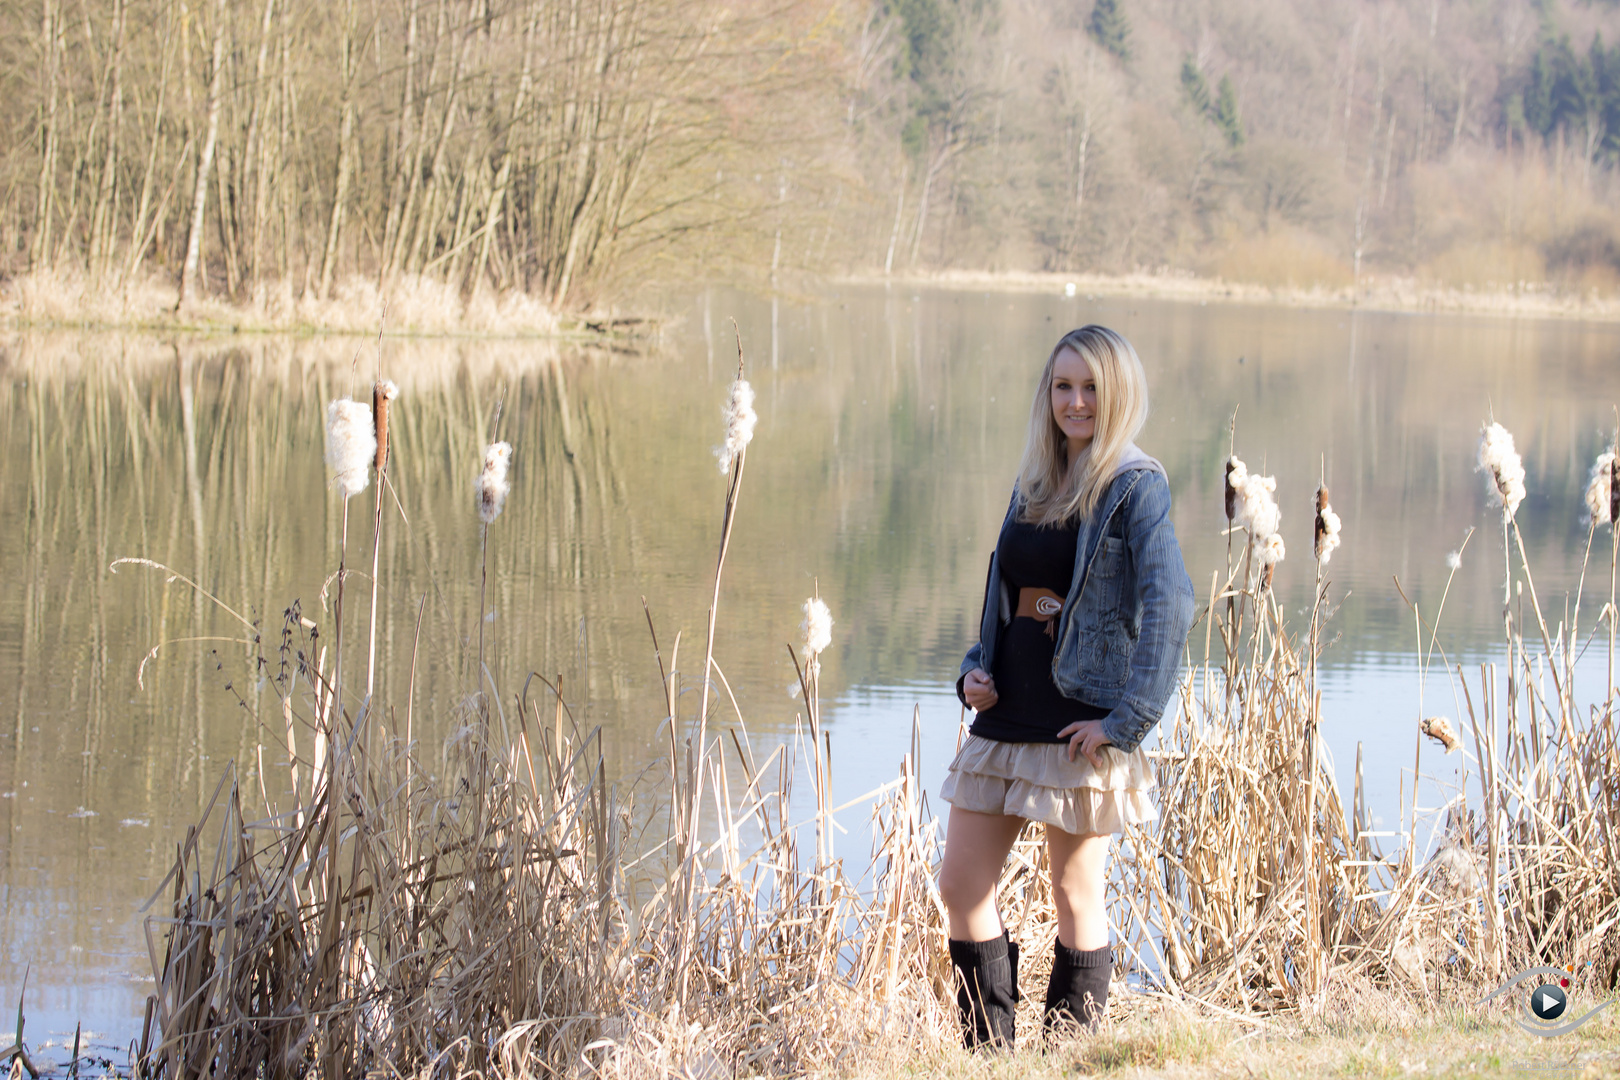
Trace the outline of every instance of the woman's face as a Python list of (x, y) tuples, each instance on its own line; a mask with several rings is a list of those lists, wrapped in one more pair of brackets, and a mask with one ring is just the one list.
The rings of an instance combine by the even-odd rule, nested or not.
[(1066, 347), (1059, 351), (1054, 361), (1051, 389), (1051, 407), (1054, 420), (1066, 438), (1071, 459), (1088, 445), (1095, 436), (1097, 396), (1095, 379), (1086, 360), (1071, 348)]

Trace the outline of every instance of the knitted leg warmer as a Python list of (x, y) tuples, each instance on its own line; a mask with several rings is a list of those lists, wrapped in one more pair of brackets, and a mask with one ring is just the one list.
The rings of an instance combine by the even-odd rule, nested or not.
[(1055, 942), (1055, 957), (1045, 1002), (1044, 1025), (1048, 1031), (1064, 1025), (1074, 1024), (1086, 1029), (1094, 1029), (1105, 1015), (1108, 991), (1112, 968), (1111, 948), (1107, 946), (1092, 950), (1074, 950)]
[(949, 949), (958, 984), (957, 1002), (966, 1046), (970, 1049), (989, 1044), (1010, 1049), (1015, 1044), (1014, 1007), (1019, 997), (1017, 986), (1018, 948), (1004, 929), (1002, 936), (983, 942), (950, 940)]

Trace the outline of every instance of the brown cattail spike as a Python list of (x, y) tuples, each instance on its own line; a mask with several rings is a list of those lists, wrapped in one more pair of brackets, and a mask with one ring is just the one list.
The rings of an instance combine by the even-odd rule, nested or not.
[(380, 473), (386, 465), (389, 447), (388, 442), (389, 404), (398, 394), (398, 387), (390, 380), (383, 379), (376, 382), (373, 389), (373, 414), (375, 434), (377, 446), (374, 462), (375, 469)]
[(1620, 453), (1617, 453), (1610, 465), (1610, 515), (1609, 519), (1611, 524), (1620, 523)]
[(1236, 517), (1238, 494), (1232, 480), (1232, 475), (1237, 465), (1236, 457), (1232, 457), (1227, 460), (1225, 467), (1224, 494), (1224, 506), (1226, 516), (1230, 522)]

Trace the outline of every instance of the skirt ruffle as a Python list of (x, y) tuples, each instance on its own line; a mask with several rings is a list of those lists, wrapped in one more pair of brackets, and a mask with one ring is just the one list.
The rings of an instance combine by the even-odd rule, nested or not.
[(1070, 762), (1067, 743), (1014, 743), (992, 740), (969, 734), (953, 761), (940, 791), (941, 798), (958, 808), (978, 812), (1014, 816), (1050, 824), (1072, 834), (1117, 833), (1132, 825), (1154, 820), (1158, 815), (1148, 794), (1155, 785), (1153, 765), (1140, 747), (1128, 754), (1108, 745), (1099, 750), (1106, 763), (1101, 770), (1080, 754)]

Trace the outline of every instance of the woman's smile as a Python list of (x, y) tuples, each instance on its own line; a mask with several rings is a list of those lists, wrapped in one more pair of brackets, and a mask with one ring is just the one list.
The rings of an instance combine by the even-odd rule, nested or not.
[(1087, 361), (1073, 349), (1063, 348), (1054, 360), (1051, 389), (1051, 403), (1053, 418), (1067, 441), (1071, 458), (1091, 442), (1096, 433), (1096, 416), (1097, 392), (1095, 379)]

